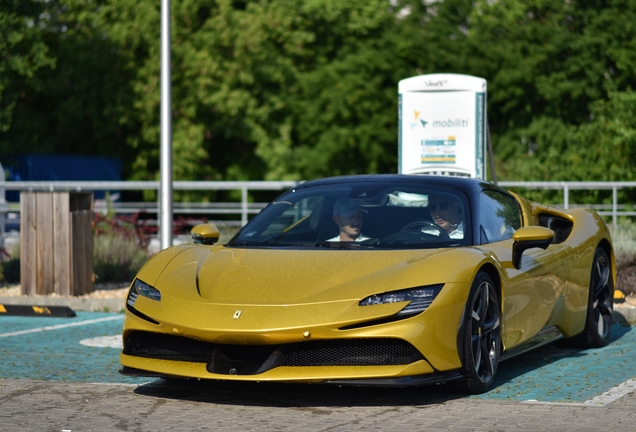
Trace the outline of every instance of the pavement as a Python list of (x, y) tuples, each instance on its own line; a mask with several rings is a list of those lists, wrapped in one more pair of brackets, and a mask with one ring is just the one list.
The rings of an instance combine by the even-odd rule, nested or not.
[(607, 404), (542, 403), (501, 400), (479, 400), (446, 393), (429, 388), (385, 389), (367, 389), (318, 385), (240, 384), (188, 381), (178, 382), (159, 380), (140, 385), (110, 385), (86, 383), (3, 379), (0, 383), (0, 426), (4, 432), (41, 431), (252, 431), (305, 431), (309, 432), (366, 431), (453, 431), (634, 432), (636, 428), (636, 392), (632, 391)]
[[(3, 360), (0, 364), (0, 428), (3, 432), (24, 431), (237, 431), (381, 431), (385, 430), (468, 431), (584, 431), (635, 432), (636, 427), (636, 334), (632, 327), (614, 326), (610, 345), (596, 350), (577, 350), (556, 346), (544, 347), (501, 364), (494, 388), (485, 394), (467, 397), (455, 394), (438, 386), (410, 388), (378, 388), (266, 383), (223, 382), (208, 380), (169, 380), (127, 377), (118, 374), (123, 314), (116, 312), (81, 312), (74, 319), (46, 317), (5, 317), (0, 323), (0, 350)], [(105, 299), (74, 299), (80, 307), (104, 308)], [(628, 319), (634, 308), (618, 305), (616, 319)], [(35, 298), (57, 302), (69, 299)]]

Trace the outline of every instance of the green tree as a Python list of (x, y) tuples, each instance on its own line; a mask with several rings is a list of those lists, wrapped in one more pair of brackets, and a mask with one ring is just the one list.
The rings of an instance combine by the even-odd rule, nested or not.
[[(187, 0), (172, 3), (172, 74), (174, 177), (178, 180), (213, 179), (305, 179), (327, 175), (397, 171), (397, 88), (398, 80), (423, 73), (456, 72), (484, 77), (489, 83), (488, 109), (499, 178), (535, 180), (620, 179), (633, 172), (629, 117), (612, 110), (631, 111), (631, 89), (636, 87), (636, 0), (605, 0), (554, 2), (546, 0), (447, 0), (440, 2), (368, 0)], [(125, 179), (157, 179), (159, 167), (160, 4), (153, 0), (7, 0), (0, 3), (0, 133), (1, 153), (42, 152), (115, 155), (123, 159)], [(597, 168), (585, 163), (588, 157), (600, 158)]]
[[(289, 2), (246, 2), (192, 0), (172, 3), (172, 42), (173, 160), (175, 179), (205, 179), (262, 178), (266, 170), (265, 164), (253, 155), (260, 141), (272, 147), (285, 140), (285, 97), (294, 81), (295, 72), (290, 57), (302, 47), (303, 34), (294, 30), (294, 14), (289, 13)], [(128, 144), (135, 149), (136, 157), (133, 163), (133, 178), (155, 178), (158, 174), (160, 125), (159, 120), (160, 37), (159, 28), (160, 13), (157, 2), (147, 1), (112, 0), (100, 12), (100, 23), (105, 32), (126, 56), (135, 62), (135, 75), (132, 80), (136, 114), (140, 127), (139, 133), (128, 137)]]
[[(538, 180), (564, 180), (563, 159), (549, 156), (560, 155), (573, 145), (569, 137), (570, 128), (585, 123), (590, 116), (592, 103), (598, 100), (606, 100), (611, 92), (625, 90), (635, 85), (636, 57), (634, 47), (636, 36), (636, 3), (631, 0), (554, 2), (543, 0), (524, 1), (512, 0), (489, 2), (477, 1), (470, 15), (470, 28), (468, 35), (472, 56), (480, 59), (473, 62), (474, 73), (486, 77), (489, 82), (489, 113), (495, 149), (502, 177)], [(539, 171), (532, 168), (539, 164), (547, 164), (547, 168)], [(594, 143), (576, 143), (577, 150)], [(584, 164), (576, 166), (583, 174), (588, 166)]]
[(636, 92), (630, 91), (610, 93), (608, 100), (598, 100), (591, 105), (590, 120), (574, 128), (568, 140), (569, 145), (562, 168), (567, 170), (565, 174), (569, 180), (579, 180), (632, 181), (636, 180)]
[[(246, 2), (193, 0), (173, 4), (173, 138), (175, 179), (261, 179), (305, 178), (336, 173), (394, 171), (396, 156), (397, 106), (397, 82), (404, 74), (406, 63), (392, 48), (401, 43), (397, 36), (398, 22), (384, 0), (346, 2), (323, 0), (252, 1)], [(129, 137), (129, 145), (138, 152), (132, 169), (134, 178), (155, 178), (158, 172), (159, 106), (159, 11), (154, 3), (112, 0), (101, 9), (100, 22), (109, 38), (130, 58), (135, 58), (137, 66), (132, 86), (136, 97), (135, 106), (141, 127), (140, 133)]]
[(41, 26), (41, 16), (45, 8), (44, 4), (38, 1), (18, 0), (3, 0), (0, 4), (0, 139), (3, 143), (0, 152), (5, 154), (11, 150), (7, 145), (5, 136), (11, 128), (16, 105), (22, 101), (30, 99), (41, 87), (43, 83), (35, 76), (38, 70), (45, 69), (49, 71), (55, 64), (55, 60), (48, 55), (48, 48), (43, 39)]
[(360, 173), (395, 172), (397, 164), (397, 84), (400, 79), (412, 73), (405, 54), (403, 34), (397, 13), (403, 5), (390, 9), (385, 1), (358, 1), (352, 2), (314, 1), (306, 3), (302, 11), (316, 42), (308, 47), (310, 66), (302, 71), (299, 81), (299, 91), (294, 108), (294, 167), (300, 178), (312, 178), (317, 176)]
[(34, 71), (27, 82), (15, 84), (28, 96), (18, 100), (15, 106), (10, 130), (2, 136), (2, 154), (28, 153), (57, 153), (118, 156), (123, 159), (130, 158), (130, 153), (126, 144), (126, 137), (134, 132), (133, 100), (130, 89), (131, 64), (105, 36), (97, 24), (98, 12), (103, 5), (103, 1), (89, 2), (82, 0), (52, 0), (48, 2), (36, 2), (41, 8), (37, 25), (41, 44), (51, 58), (55, 60), (56, 69), (40, 68)]

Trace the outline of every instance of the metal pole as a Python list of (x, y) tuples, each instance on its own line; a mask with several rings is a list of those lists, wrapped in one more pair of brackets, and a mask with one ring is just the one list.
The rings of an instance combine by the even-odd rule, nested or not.
[(5, 222), (5, 215), (8, 210), (8, 206), (6, 202), (5, 187), (5, 170), (0, 162), (0, 247), (3, 247), (4, 236), (6, 227)]
[(173, 236), (173, 224), (172, 175), (172, 128), (171, 105), (171, 54), (170, 47), (171, 37), (170, 14), (170, 0), (161, 0), (161, 120), (160, 175), (160, 245), (162, 250), (172, 246)]
[(242, 226), (246, 225), (248, 221), (248, 190), (247, 186), (243, 186), (241, 189), (241, 197), (242, 195), (241, 202), (241, 211), (242, 209), (241, 224)]
[(497, 185), (497, 179), (495, 167), (494, 157), (491, 139), (490, 129), (488, 124), (487, 129), (487, 146), (489, 158), (490, 165), (491, 169), (493, 184)]
[(612, 192), (612, 217), (613, 227), (616, 231), (617, 227), (618, 197), (617, 196), (617, 187), (613, 185)]

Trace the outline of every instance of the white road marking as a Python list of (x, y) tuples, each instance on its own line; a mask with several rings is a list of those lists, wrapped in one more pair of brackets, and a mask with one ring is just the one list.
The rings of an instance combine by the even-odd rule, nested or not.
[(123, 349), (122, 336), (120, 335), (115, 335), (111, 336), (103, 336), (92, 338), (84, 339), (79, 342), (80, 344), (91, 347), (97, 347), (114, 348)]
[(636, 378), (633, 378), (622, 383), (607, 391), (581, 403), (544, 401), (539, 401), (532, 399), (531, 400), (521, 401), (521, 403), (529, 404), (548, 405), (579, 406), (594, 406), (601, 407), (611, 403), (632, 392), (636, 391)]
[(48, 326), (13, 332), (0, 334), (0, 338), (16, 336), (33, 333), (42, 332), (61, 329), (92, 324), (103, 322), (123, 319), (125, 317), (122, 315), (83, 321), (66, 324), (57, 325), (53, 326)]
[(595, 397), (584, 402), (587, 405), (605, 405), (615, 401), (623, 396), (636, 390), (636, 377), (622, 383), (611, 389)]

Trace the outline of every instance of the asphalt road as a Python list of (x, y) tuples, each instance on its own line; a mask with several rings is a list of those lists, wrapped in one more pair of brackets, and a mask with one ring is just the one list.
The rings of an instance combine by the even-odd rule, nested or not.
[(368, 389), (319, 386), (252, 384), (236, 386), (216, 383), (159, 381), (139, 386), (94, 384), (74, 382), (15, 380), (0, 380), (0, 426), (3, 431), (301, 431), (371, 431), (375, 430), (422, 431), (592, 431), (633, 432), (636, 427), (636, 395), (632, 392), (608, 404), (534, 403), (500, 400), (483, 400), (453, 396), (428, 389)]
[(636, 431), (636, 332), (632, 326), (614, 326), (610, 346), (597, 350), (575, 350), (552, 345), (502, 363), (494, 389), (484, 395), (469, 397), (449, 393), (442, 387), (404, 388), (367, 388), (312, 385), (229, 383), (210, 381), (168, 381), (125, 377), (117, 374), (122, 314), (79, 312), (77, 318), (53, 318), (1, 317), (0, 322), (0, 431), (134, 431), (195, 430), (284, 430), (333, 431), (365, 430), (540, 431)]

